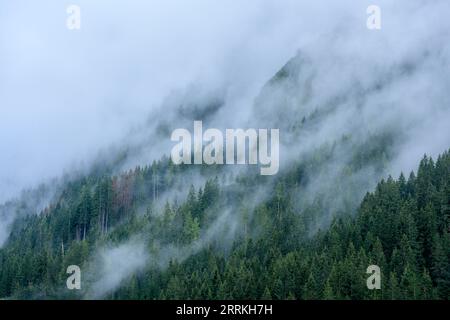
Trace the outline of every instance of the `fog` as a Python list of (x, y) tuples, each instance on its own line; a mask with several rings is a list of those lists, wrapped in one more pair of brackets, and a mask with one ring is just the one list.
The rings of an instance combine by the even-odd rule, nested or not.
[[(312, 62), (321, 64), (320, 68), (331, 75), (351, 75), (354, 71), (366, 73), (365, 81), (369, 81), (406, 57), (421, 54), (419, 50), (439, 55), (447, 65), (438, 64), (442, 77), (447, 78), (448, 60), (448, 1), (378, 1), (382, 14), (382, 30), (372, 32), (366, 28), (366, 8), (371, 2), (338, 1), (314, 3), (307, 1), (282, 0), (221, 1), (118, 1), (74, 1), (81, 9), (81, 30), (71, 31), (66, 28), (66, 8), (71, 3), (47, 0), (32, 1), (20, 0), (0, 3), (0, 148), (2, 156), (0, 162), (0, 202), (18, 194), (20, 190), (59, 175), (74, 167), (88, 166), (99, 150), (126, 139), (132, 129), (139, 125), (176, 90), (222, 91), (227, 105), (218, 115), (219, 122), (236, 125), (251, 116), (250, 110), (254, 99), (263, 85), (299, 48), (314, 55)], [(326, 100), (345, 87), (341, 79), (322, 76), (315, 92)], [(434, 148), (435, 137), (423, 137), (428, 150), (418, 147), (413, 156), (418, 156), (426, 151), (434, 153), (441, 152), (445, 142)], [(417, 80), (430, 88), (430, 80), (444, 80), (433, 89), (438, 91), (446, 79), (435, 78), (437, 70), (432, 73), (422, 72)], [(143, 154), (139, 161), (151, 160), (161, 154)], [(157, 113), (144, 124), (156, 124), (161, 113)], [(422, 97), (420, 103), (427, 104), (427, 97)], [(157, 153), (170, 153), (165, 147)], [(417, 161), (413, 159), (407, 164), (411, 167)], [(410, 151), (415, 146), (404, 146)], [(418, 100), (409, 98), (416, 105)]]
[[(355, 146), (369, 144), (373, 135), (388, 131), (395, 134), (394, 152), (383, 174), (397, 174), (415, 169), (424, 153), (434, 156), (450, 148), (450, 75), (450, 3), (445, 0), (360, 1), (348, 0), (319, 2), (292, 0), (207, 1), (155, 0), (151, 1), (81, 0), (70, 2), (81, 7), (81, 30), (71, 31), (66, 28), (68, 2), (16, 0), (0, 4), (0, 196), (0, 202), (18, 195), (20, 191), (67, 172), (87, 168), (99, 156), (107, 158), (110, 146), (125, 146), (133, 148), (133, 154), (119, 170), (149, 162), (171, 152), (170, 131), (176, 128), (191, 128), (193, 121), (184, 111), (196, 112), (212, 107), (207, 120), (207, 127), (234, 128), (249, 126), (259, 128), (280, 128), (282, 147), (280, 151), (281, 169), (345, 135), (352, 135), (354, 144), (341, 149), (311, 180), (301, 195), (300, 206), (313, 201), (317, 195), (333, 191), (330, 181), (340, 180), (342, 189), (351, 184), (359, 185), (361, 195), (370, 189), (381, 176), (369, 165), (342, 182), (341, 173)], [(148, 256), (133, 253), (142, 251), (141, 245), (125, 244), (103, 250), (100, 256), (104, 276), (93, 289), (92, 296), (101, 297), (116, 288), (122, 280), (146, 264)], [(381, 7), (381, 30), (368, 30), (366, 8), (373, 3)], [(109, 265), (129, 251), (134, 258), (131, 266), (117, 272), (119, 276), (111, 278)], [(288, 81), (265, 85), (294, 56), (292, 63), (286, 67), (290, 74)], [(291, 129), (299, 119), (311, 117), (317, 109), (325, 115), (297, 131)], [(11, 218), (0, 212), (0, 241), (5, 238)], [(329, 206), (339, 207), (342, 199), (332, 198)], [(233, 219), (227, 213), (219, 218)], [(179, 256), (176, 249), (169, 258)]]
[(136, 239), (133, 239), (116, 247), (101, 248), (96, 252), (91, 265), (87, 267), (88, 271), (87, 273), (90, 278), (87, 282), (92, 281), (92, 284), (86, 290), (86, 299), (97, 299), (102, 297), (111, 292), (134, 273), (144, 268), (149, 259), (145, 244)]
[[(290, 9), (281, 7), (277, 14), (271, 14), (277, 6), (275, 1), (229, 1), (220, 3), (209, 1), (74, 1), (81, 9), (81, 30), (71, 31), (66, 28), (66, 8), (69, 3), (48, 0), (38, 1), (18, 1), (0, 3), (0, 148), (2, 155), (0, 162), (0, 202), (16, 195), (21, 189), (58, 175), (74, 166), (81, 167), (88, 164), (99, 150), (117, 142), (150, 115), (150, 111), (161, 103), (172, 91), (183, 89), (193, 84), (212, 90), (226, 86), (234, 97), (252, 97), (261, 86), (298, 48), (298, 24)], [(150, 124), (159, 119), (149, 119)]]

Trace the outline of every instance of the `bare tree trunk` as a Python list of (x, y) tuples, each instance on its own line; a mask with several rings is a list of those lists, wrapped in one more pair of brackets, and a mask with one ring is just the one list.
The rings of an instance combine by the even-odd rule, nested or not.
[(106, 235), (108, 232), (108, 218), (109, 214), (107, 213), (106, 212), (105, 227), (105, 231)]
[(105, 213), (103, 210), (102, 214), (101, 225), (101, 234), (103, 235), (105, 232)]
[(153, 180), (153, 202), (157, 201), (156, 200), (156, 181), (154, 173), (152, 176)]
[(158, 174), (156, 174), (156, 200), (158, 200), (158, 185), (159, 179)]

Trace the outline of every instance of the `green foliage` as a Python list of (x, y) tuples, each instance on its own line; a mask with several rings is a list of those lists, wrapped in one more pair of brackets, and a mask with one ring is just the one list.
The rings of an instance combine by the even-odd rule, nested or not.
[[(407, 180), (403, 174), (396, 180), (390, 177), (380, 182), (373, 192), (366, 195), (356, 212), (335, 212), (333, 218), (323, 214), (323, 198), (300, 209), (296, 195), (308, 178), (307, 172), (318, 168), (316, 161), (332, 156), (332, 149), (325, 149), (310, 161), (303, 162), (288, 173), (270, 181), (258, 176), (240, 176), (233, 185), (221, 186), (218, 178), (207, 179), (200, 189), (191, 186), (183, 202), (173, 201), (160, 207), (163, 192), (180, 191), (178, 186), (194, 181), (188, 168), (174, 166), (167, 158), (148, 167), (138, 168), (118, 176), (90, 176), (68, 183), (58, 198), (39, 215), (23, 215), (15, 222), (9, 240), (0, 251), (0, 297), (25, 298), (74, 298), (64, 290), (66, 267), (71, 264), (82, 265), (89, 261), (98, 246), (109, 242), (119, 243), (138, 233), (144, 235), (150, 249), (157, 252), (159, 247), (199, 248), (181, 262), (175, 259), (163, 268), (150, 267), (134, 275), (109, 297), (116, 299), (450, 299), (450, 153), (446, 152), (435, 161), (427, 156), (421, 161), (417, 176), (412, 172)], [(371, 291), (366, 288), (366, 269), (372, 263), (381, 267), (382, 289)], [(345, 169), (351, 171), (357, 170), (361, 163), (374, 157), (374, 150), (360, 153)], [(264, 186), (269, 196), (253, 205), (251, 187), (256, 184)], [(220, 220), (224, 213), (229, 215), (228, 219)], [(213, 236), (216, 241), (204, 242)]]

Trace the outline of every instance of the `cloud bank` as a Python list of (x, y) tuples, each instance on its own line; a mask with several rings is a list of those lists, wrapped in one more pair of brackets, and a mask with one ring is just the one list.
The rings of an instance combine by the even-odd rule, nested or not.
[[(81, 31), (70, 31), (65, 28), (67, 3), (48, 0), (36, 2), (19, 0), (0, 3), (0, 202), (18, 194), (20, 190), (77, 168), (88, 167), (102, 149), (118, 144), (137, 147), (127, 165), (144, 164), (170, 152), (170, 129), (193, 124), (185, 112), (200, 112), (208, 104), (214, 111), (208, 120), (208, 126), (235, 128), (251, 123), (251, 127), (281, 127), (281, 137), (285, 131), (281, 160), (287, 163), (311, 154), (317, 147), (334, 141), (343, 135), (352, 134), (360, 144), (369, 143), (371, 135), (389, 130), (396, 133), (396, 154), (386, 171), (395, 174), (412, 169), (424, 153), (435, 155), (447, 149), (450, 143), (450, 97), (449, 93), (450, 39), (450, 3), (445, 0), (428, 0), (376, 1), (382, 11), (382, 30), (372, 32), (366, 28), (366, 8), (374, 2), (349, 0), (320, 2), (291, 0), (207, 1), (155, 0), (151, 1), (81, 0), (71, 2), (81, 7)], [(140, 255), (140, 245), (126, 244), (102, 254), (105, 274), (92, 296), (103, 296), (147, 262), (145, 255)], [(305, 199), (326, 189), (330, 176), (339, 179), (339, 172), (352, 149), (343, 149), (307, 186)], [(287, 69), (292, 71), (290, 82), (280, 86), (263, 86), (298, 51), (298, 56)], [(324, 115), (318, 123), (313, 122), (300, 131), (290, 130), (298, 119), (311, 117), (317, 110)], [(354, 180), (375, 183), (378, 177), (370, 167), (354, 175)], [(116, 277), (111, 266), (122, 259), (123, 253), (132, 253), (130, 268), (120, 267)], [(6, 213), (0, 213), (0, 241), (5, 238), (11, 220)]]

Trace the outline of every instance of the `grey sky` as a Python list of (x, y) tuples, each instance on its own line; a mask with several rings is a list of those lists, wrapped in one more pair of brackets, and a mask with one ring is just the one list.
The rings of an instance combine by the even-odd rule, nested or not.
[[(100, 148), (113, 143), (127, 132), (131, 126), (146, 117), (149, 110), (160, 102), (171, 90), (184, 87), (193, 82), (203, 82), (215, 87), (230, 82), (240, 91), (255, 89), (291, 56), (295, 53), (297, 33), (294, 24), (290, 33), (283, 27), (290, 12), (284, 9), (273, 15), (274, 0), (260, 6), (256, 1), (228, 1), (220, 3), (216, 1), (80, 1), (64, 2), (52, 0), (30, 1), (17, 0), (0, 2), (0, 148), (2, 156), (0, 162), (0, 201), (14, 194), (22, 188), (61, 173), (64, 169), (89, 159)], [(77, 32), (66, 30), (66, 8), (69, 3), (78, 4), (82, 11), (81, 30)]]
[[(194, 83), (207, 88), (227, 88), (227, 98), (234, 103), (225, 111), (232, 121), (236, 109), (251, 109), (252, 100), (266, 81), (300, 48), (316, 55), (317, 62), (330, 67), (330, 74), (375, 72), (379, 68), (388, 68), (422, 46), (440, 50), (444, 61), (448, 61), (449, 51), (444, 30), (449, 31), (449, 1), (375, 1), (382, 8), (382, 31), (366, 30), (366, 7), (374, 1), (349, 1), (248, 0), (217, 1), (197, 0), (139, 0), (79, 0), (67, 1), (47, 0), (33, 1), (15, 0), (0, 2), (0, 180), (0, 202), (14, 195), (20, 190), (90, 161), (97, 151), (123, 138), (131, 128), (140, 123), (175, 89), (183, 89)], [(70, 4), (80, 5), (82, 12), (81, 31), (66, 30), (66, 7)], [(340, 82), (323, 76), (320, 83), (326, 95), (342, 88)], [(432, 152), (439, 152), (448, 140), (441, 138), (449, 132), (444, 123), (439, 123), (441, 131)], [(329, 63), (335, 55), (347, 57), (346, 64), (337, 66)], [(433, 68), (418, 81), (438, 79)], [(429, 140), (436, 142), (432, 137), (422, 137), (423, 145), (430, 145)], [(415, 156), (423, 152), (423, 148), (414, 144)], [(417, 162), (405, 154), (404, 161)], [(351, 64), (353, 55), (360, 64)], [(375, 68), (367, 67), (375, 60)]]
[[(184, 91), (187, 98), (196, 99), (195, 87), (207, 92), (225, 92), (226, 104), (215, 117), (214, 123), (230, 127), (244, 123), (256, 112), (266, 111), (277, 124), (285, 125), (298, 120), (298, 113), (307, 113), (340, 95), (351, 97), (337, 111), (322, 120), (318, 129), (295, 138), (295, 143), (284, 148), (293, 152), (281, 154), (284, 159), (296, 161), (299, 153), (305, 153), (350, 132), (369, 143), (366, 131), (378, 132), (390, 126), (398, 127), (401, 133), (398, 156), (389, 168), (393, 173), (414, 169), (424, 152), (435, 155), (450, 147), (450, 18), (450, 1), (444, 0), (311, 1), (306, 0), (100, 0), (3, 0), (0, 6), (0, 202), (18, 194), (22, 188), (30, 187), (74, 168), (87, 166), (101, 149), (118, 143), (144, 141), (150, 132), (141, 126), (155, 126), (162, 119), (178, 120), (176, 110), (158, 109), (175, 90)], [(101, 279), (93, 295), (101, 295), (117, 286), (123, 279), (143, 266), (147, 259), (140, 246), (125, 244), (105, 251), (101, 255), (105, 277)], [(298, 104), (305, 92), (303, 86), (293, 88), (289, 95), (269, 92), (266, 104), (270, 110), (255, 110), (254, 101), (263, 86), (300, 49), (310, 63), (302, 68), (299, 83), (309, 83), (312, 97), (303, 104)], [(304, 193), (314, 195), (324, 188), (343, 163), (342, 159), (335, 159), (310, 184)], [(154, 142), (142, 148), (137, 162), (146, 163), (171, 150), (163, 144), (170, 142), (169, 135), (159, 148)], [(373, 32), (366, 28), (366, 8), (372, 4), (380, 5), (382, 12), (382, 30)], [(69, 31), (66, 27), (66, 8), (70, 3), (81, 6), (81, 31)], [(132, 263), (113, 275), (111, 265), (125, 253), (130, 253)], [(11, 215), (0, 216), (0, 246), (7, 236)], [(355, 180), (377, 180), (369, 169), (355, 174)], [(413, 64), (416, 72), (398, 74), (404, 65)], [(388, 84), (377, 92), (368, 90), (377, 82)], [(279, 101), (288, 101), (281, 112), (278, 108)], [(139, 249), (131, 252), (130, 246)], [(389, 83), (391, 70), (394, 75)]]

